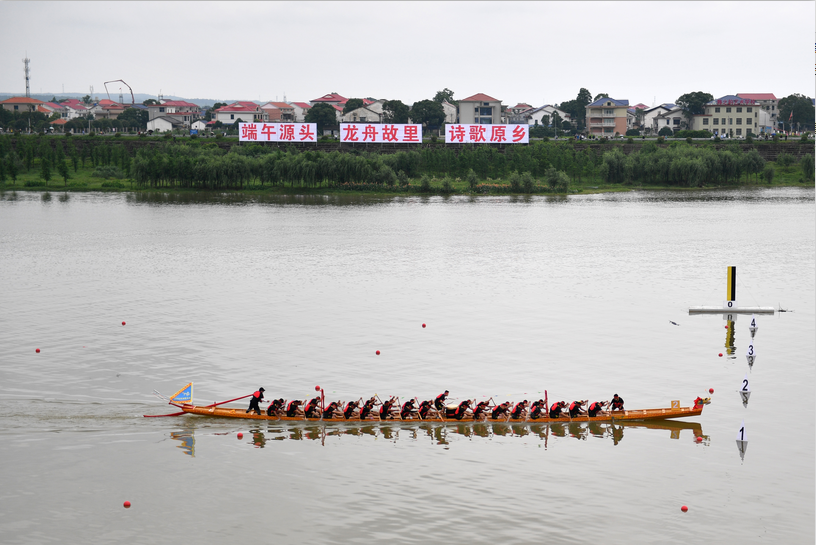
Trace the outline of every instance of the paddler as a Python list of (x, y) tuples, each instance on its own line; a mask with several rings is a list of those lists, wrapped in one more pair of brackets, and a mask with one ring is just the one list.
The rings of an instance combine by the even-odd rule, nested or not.
[(304, 401), (298, 400), (291, 400), (287, 405), (286, 412), (286, 416), (291, 418), (303, 414), (303, 412), (300, 408)]
[(392, 411), (392, 407), (395, 401), (395, 397), (392, 396), (389, 400), (384, 401), (381, 406), (379, 412), (380, 420), (386, 420), (393, 417)]
[(252, 395), (250, 402), (249, 407), (246, 412), (247, 414), (254, 410), (257, 415), (262, 415), (261, 410), (259, 404), (264, 398), (264, 390), (263, 386), (256, 391)]
[(320, 418), (320, 396), (312, 398), (304, 408), (304, 413), (305, 417), (310, 418)]
[(267, 410), (267, 416), (280, 416), (280, 412), (283, 408), (285, 402), (283, 398), (281, 398), (272, 401), (269, 406)]
[(363, 420), (367, 419), (371, 412), (374, 408), (377, 403), (376, 396), (371, 398), (363, 404), (360, 413), (360, 419)]
[(359, 406), (360, 399), (359, 401), (351, 402), (347, 403), (343, 411), (343, 417), (347, 420), (353, 417)]
[(335, 411), (339, 412), (341, 411), (339, 402), (331, 402), (328, 406), (323, 409), (323, 418), (326, 420), (331, 420), (334, 416)]
[(414, 400), (408, 400), (402, 407), (400, 413), (400, 417), (404, 420), (413, 418), (414, 414), (416, 414), (414, 403)]
[(616, 393), (613, 397), (611, 401), (611, 412), (616, 410), (623, 411), (624, 409), (624, 400)]
[(606, 404), (606, 402), (596, 402), (591, 403), (588, 409), (588, 417), (594, 417), (603, 412), (603, 408)]
[(542, 412), (546, 410), (546, 405), (544, 404), (544, 400), (540, 400), (536, 401), (533, 401), (530, 408), (529, 415), (530, 419), (535, 420), (542, 416)]
[(579, 401), (574, 401), (570, 404), (569, 408), (569, 412), (570, 418), (574, 418), (578, 416), (582, 416), (586, 414), (582, 409), (583, 405), (589, 402), (587, 400), (577, 400)]
[(528, 401), (524, 399), (523, 401), (515, 405), (511, 413), (511, 418), (516, 419), (520, 419), (524, 418)]
[(505, 402), (496, 406), (492, 409), (491, 414), (492, 419), (496, 420), (500, 418), (505, 417), (508, 413), (510, 409), (510, 402)]
[(555, 403), (550, 407), (549, 414), (549, 418), (559, 418), (562, 412), (567, 406), (566, 401), (560, 401)]
[(488, 409), (489, 401), (482, 401), (475, 406), (473, 410), (473, 416), (474, 420), (480, 420), (484, 418)]

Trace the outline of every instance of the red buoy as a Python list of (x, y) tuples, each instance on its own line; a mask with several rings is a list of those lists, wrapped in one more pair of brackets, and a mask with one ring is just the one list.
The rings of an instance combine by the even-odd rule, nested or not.
[(714, 389), (712, 388), (710, 388), (709, 391), (710, 394), (713, 394), (714, 393)]
[(36, 353), (40, 353), (40, 349), (38, 347), (35, 351)]
[(241, 432), (237, 433), (237, 439), (241, 439), (243, 438), (243, 434)]
[(683, 512), (687, 512), (688, 511), (688, 507), (684, 505), (681, 507), (681, 511)]
[(424, 322), (422, 325), (422, 328), (426, 328), (426, 324)]
[(730, 328), (729, 327), (727, 324), (725, 327), (724, 325), (725, 329), (726, 329)]
[(122, 323), (122, 326), (125, 326), (126, 324), (126, 323), (124, 320)]
[(320, 386), (318, 385), (315, 386), (315, 391), (320, 391)]
[(721, 353), (719, 353), (719, 357), (722, 357), (724, 355)]
[(380, 355), (380, 351), (378, 349), (376, 352), (376, 355)]
[(125, 509), (126, 508), (130, 508), (131, 506), (131, 502), (129, 501), (125, 501), (123, 505)]
[(697, 436), (696, 439), (697, 442), (702, 442), (703, 440), (703, 438), (699, 436)]

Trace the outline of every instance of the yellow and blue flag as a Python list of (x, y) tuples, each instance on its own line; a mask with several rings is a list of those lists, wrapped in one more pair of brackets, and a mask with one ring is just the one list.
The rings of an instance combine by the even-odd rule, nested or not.
[(191, 382), (178, 391), (174, 395), (170, 397), (170, 403), (192, 404), (193, 392), (193, 383)]

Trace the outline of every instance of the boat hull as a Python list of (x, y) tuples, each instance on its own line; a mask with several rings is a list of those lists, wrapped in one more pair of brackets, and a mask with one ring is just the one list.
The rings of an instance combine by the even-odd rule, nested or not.
[(378, 415), (371, 415), (363, 420), (358, 417), (346, 419), (341, 416), (331, 419), (278, 416), (268, 416), (265, 412), (260, 415), (249, 413), (243, 408), (219, 407), (200, 407), (192, 405), (182, 405), (183, 413), (218, 418), (234, 418), (252, 420), (285, 421), (298, 422), (378, 422), (382, 421), (393, 422), (443, 422), (456, 424), (462, 422), (529, 423), (584, 422), (630, 422), (655, 421), (698, 416), (702, 413), (704, 406), (617, 411), (592, 417), (582, 416), (571, 418), (567, 415), (557, 418), (542, 417), (537, 419), (525, 418), (517, 419), (504, 417), (499, 419), (494, 419), (489, 416), (485, 419), (474, 420), (471, 416), (458, 419), (437, 417), (423, 420), (419, 418), (402, 419), (398, 417), (381, 420)]

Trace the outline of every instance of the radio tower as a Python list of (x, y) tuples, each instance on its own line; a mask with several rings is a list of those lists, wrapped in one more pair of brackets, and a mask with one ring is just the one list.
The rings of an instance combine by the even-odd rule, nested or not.
[(120, 86), (119, 100), (119, 104), (123, 104), (123, 96), (121, 87)]
[(26, 97), (30, 98), (30, 89), (29, 85), (30, 79), (30, 69), (29, 65), (31, 60), (26, 56), (23, 60), (25, 67), (26, 92)]

